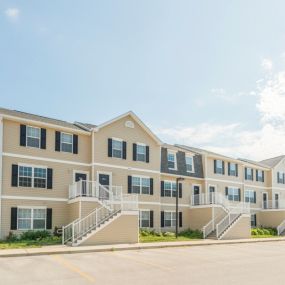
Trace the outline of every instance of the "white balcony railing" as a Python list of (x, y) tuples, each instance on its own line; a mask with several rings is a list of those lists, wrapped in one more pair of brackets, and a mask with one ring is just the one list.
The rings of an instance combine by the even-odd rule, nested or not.
[(285, 200), (277, 199), (279, 200), (272, 200), (262, 201), (262, 208), (266, 210), (267, 209), (285, 209)]

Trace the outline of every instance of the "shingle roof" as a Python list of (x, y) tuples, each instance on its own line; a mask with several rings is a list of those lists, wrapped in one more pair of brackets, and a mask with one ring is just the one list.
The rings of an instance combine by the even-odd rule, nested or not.
[(270, 168), (269, 166), (261, 162), (259, 162), (247, 159), (241, 158), (237, 159), (244, 162), (245, 162), (261, 167), (266, 168)]
[(91, 129), (95, 128), (98, 126), (90, 123), (84, 123), (75, 121), (77, 122), (73, 123), (80, 127), (81, 126), (89, 130), (90, 132), (91, 130)]
[(263, 160), (260, 162), (266, 165), (271, 167), (275, 167), (284, 157), (285, 159), (285, 155), (282, 155), (277, 157), (266, 159), (267, 160)]
[(72, 123), (65, 121), (51, 118), (33, 114), (28, 113), (15, 110), (12, 110), (0, 107), (0, 114), (12, 116), (17, 117), (24, 119), (37, 121), (40, 122), (52, 124), (68, 128), (71, 128), (77, 130), (82, 130), (84, 129)]

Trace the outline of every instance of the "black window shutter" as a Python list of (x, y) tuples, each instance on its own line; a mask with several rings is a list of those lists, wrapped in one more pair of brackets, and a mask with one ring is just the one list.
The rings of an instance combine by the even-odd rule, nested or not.
[(42, 149), (46, 149), (46, 130), (45, 128), (41, 128), (41, 143), (40, 148)]
[(20, 125), (20, 146), (26, 146), (26, 125)]
[(52, 230), (52, 208), (47, 208), (46, 217), (47, 215), (46, 220), (46, 229), (50, 230), (51, 228)]
[(285, 173), (283, 173), (282, 178), (282, 182), (284, 185), (285, 181)]
[(126, 159), (127, 157), (126, 150), (127, 152), (127, 144), (124, 140), (123, 142), (123, 159)]
[(164, 181), (161, 181), (161, 197), (164, 197)]
[(258, 181), (258, 170), (256, 170), (256, 181)]
[(256, 192), (254, 190), (254, 203), (256, 203)]
[(228, 187), (225, 187), (225, 195), (228, 196)]
[(58, 131), (56, 131), (55, 134), (55, 151), (60, 151), (61, 137), (61, 133)]
[(247, 168), (245, 166), (245, 179), (246, 181), (248, 177), (247, 176)]
[(133, 161), (136, 161), (137, 159), (137, 144), (134, 143), (133, 146)]
[(241, 201), (241, 189), (240, 188), (238, 189), (239, 201)]
[(214, 173), (217, 173), (217, 162), (218, 161), (214, 160)]
[(151, 209), (150, 214), (150, 228), (153, 228), (153, 212)]
[(11, 182), (11, 186), (16, 187), (18, 187), (18, 165), (13, 164), (12, 167), (12, 173)]
[(112, 157), (112, 139), (110, 138), (108, 138), (108, 157)]
[(230, 177), (230, 162), (228, 162), (228, 174)]
[(73, 135), (73, 154), (78, 154), (78, 135)]
[(12, 207), (11, 210), (11, 220), (10, 229), (13, 230), (17, 230), (17, 209), (16, 207)]
[(128, 193), (132, 193), (132, 176), (128, 176)]
[(149, 163), (149, 146), (146, 146), (146, 162)]
[(236, 177), (238, 177), (238, 164), (236, 164)]
[(257, 217), (255, 213), (254, 215), (254, 225), (256, 228), (257, 224)]
[(279, 172), (277, 172), (277, 183), (279, 183)]
[(183, 226), (182, 219), (182, 212), (179, 212), (179, 227), (182, 227)]
[(262, 182), (264, 182), (264, 171), (262, 171)]
[(225, 164), (223, 160), (222, 163), (222, 173), (225, 174)]
[(52, 189), (53, 187), (53, 169), (49, 168), (47, 170), (47, 189)]
[(182, 198), (182, 183), (177, 184), (179, 185), (179, 198)]
[(163, 229), (164, 225), (164, 211), (161, 211), (161, 226)]
[(253, 182), (254, 178), (253, 175), (254, 177), (254, 172), (252, 168), (251, 171), (251, 177), (252, 175), (251, 179)]
[(150, 178), (150, 195), (153, 195), (153, 178)]

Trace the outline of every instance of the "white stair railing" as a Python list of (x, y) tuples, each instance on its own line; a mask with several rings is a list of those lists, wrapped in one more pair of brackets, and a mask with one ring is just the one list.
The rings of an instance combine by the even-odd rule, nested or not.
[(226, 229), (242, 214), (238, 213), (229, 213), (221, 222), (216, 225), (216, 237), (219, 238)]
[(225, 213), (223, 213), (215, 217), (207, 224), (202, 228), (203, 236), (204, 239), (211, 233), (215, 230), (217, 224), (225, 217)]
[(282, 222), (281, 223), (277, 228), (277, 232), (279, 236), (284, 232), (285, 228), (285, 220)]

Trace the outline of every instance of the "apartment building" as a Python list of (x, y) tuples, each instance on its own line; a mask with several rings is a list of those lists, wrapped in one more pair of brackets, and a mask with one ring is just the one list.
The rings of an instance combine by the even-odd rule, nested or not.
[(72, 123), (11, 110), (0, 108), (0, 236), (3, 240), (10, 232), (19, 233), (26, 230), (33, 230), (63, 228), (63, 241), (68, 244), (77, 245), (138, 242), (139, 228), (146, 228), (158, 231), (174, 231), (176, 223), (175, 201), (177, 194), (179, 203), (178, 225), (180, 231), (189, 228), (202, 230), (205, 237), (211, 236), (222, 239), (249, 237), (250, 227), (259, 225), (277, 227), (281, 234), (285, 228), (285, 206), (284, 202), (285, 176), (285, 156), (257, 162), (241, 159), (235, 159), (204, 150), (182, 145), (172, 145), (164, 143), (131, 111), (100, 125), (76, 122)]

